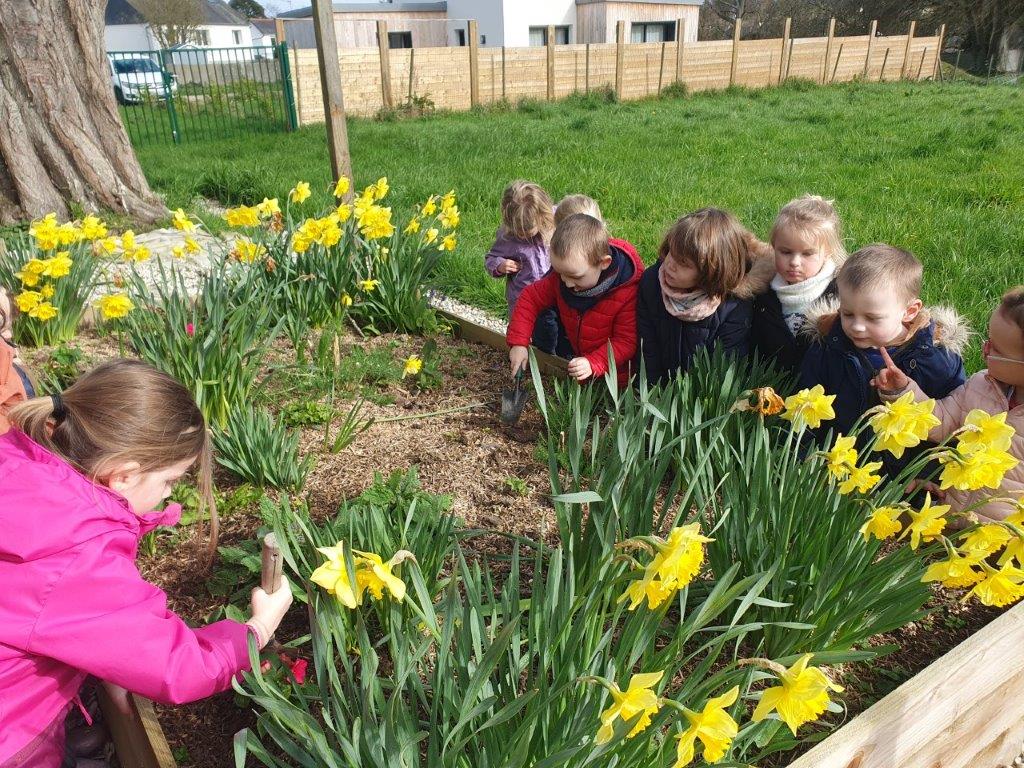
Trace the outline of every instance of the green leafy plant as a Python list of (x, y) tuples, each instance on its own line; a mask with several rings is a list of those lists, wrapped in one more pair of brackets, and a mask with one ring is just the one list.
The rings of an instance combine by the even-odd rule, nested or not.
[(303, 427), (326, 424), (334, 417), (335, 410), (330, 406), (317, 401), (309, 400), (301, 400), (287, 403), (281, 411), (282, 418), (285, 424), (290, 427)]
[(314, 459), (311, 453), (304, 458), (299, 457), (299, 432), (290, 430), (266, 410), (243, 407), (232, 412), (226, 428), (213, 429), (213, 440), (217, 462), (244, 480), (262, 488), (267, 487), (296, 491), (302, 488)]
[(511, 492), (517, 496), (522, 497), (528, 496), (530, 491), (529, 486), (523, 479), (513, 476), (508, 476), (503, 481), (503, 485)]
[(82, 368), (85, 361), (85, 355), (79, 347), (69, 344), (61, 344), (51, 350), (46, 360), (35, 369), (37, 380), (37, 391), (41, 394), (59, 393), (72, 384), (82, 372)]

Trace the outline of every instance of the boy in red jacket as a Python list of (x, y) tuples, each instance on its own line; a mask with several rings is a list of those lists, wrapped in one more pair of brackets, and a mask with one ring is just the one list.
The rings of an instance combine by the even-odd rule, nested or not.
[(506, 339), (510, 347), (510, 362), (513, 375), (528, 364), (528, 349), (536, 319), (546, 309), (556, 306), (574, 355), (568, 365), (568, 373), (579, 381), (602, 376), (609, 370), (608, 347), (610, 342), (620, 385), (625, 385), (629, 376), (629, 365), (636, 353), (636, 295), (643, 264), (634, 246), (624, 240), (610, 239), (604, 223), (588, 214), (571, 215), (557, 226), (550, 244), (552, 270), (542, 279), (528, 286), (520, 296), (509, 323)]

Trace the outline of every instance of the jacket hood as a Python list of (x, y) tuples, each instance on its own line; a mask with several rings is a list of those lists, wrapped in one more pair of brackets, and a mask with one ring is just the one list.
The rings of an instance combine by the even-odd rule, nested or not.
[(159, 525), (173, 525), (180, 519), (181, 507), (177, 504), (168, 505), (164, 510), (138, 515), (133, 512), (127, 500), (109, 489), (92, 481), (62, 459), (36, 443), (16, 428), (0, 437), (0, 532), (0, 559), (15, 562), (25, 562), (44, 558), (75, 547), (94, 538), (120, 532), (131, 535), (136, 540)]
[[(970, 339), (971, 331), (965, 319), (952, 308), (943, 306), (924, 307), (918, 314), (909, 330), (913, 336), (934, 322), (933, 339), (936, 347), (941, 347), (958, 356), (962, 356)], [(801, 331), (815, 341), (823, 342), (839, 318), (839, 300), (835, 297), (828, 300), (816, 302), (808, 311), (806, 323)]]
[(767, 292), (776, 273), (774, 253), (761, 253), (756, 256), (743, 281), (732, 293), (739, 298), (750, 298)]

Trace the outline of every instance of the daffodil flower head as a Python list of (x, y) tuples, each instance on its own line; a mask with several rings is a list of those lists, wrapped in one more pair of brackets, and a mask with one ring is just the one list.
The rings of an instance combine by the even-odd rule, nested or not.
[(685, 731), (677, 735), (677, 758), (672, 768), (682, 768), (692, 762), (695, 756), (695, 743), (698, 738), (703, 746), (703, 761), (707, 763), (716, 763), (725, 756), (738, 732), (738, 724), (726, 710), (736, 702), (739, 692), (738, 687), (734, 687), (725, 693), (708, 701), (701, 712), (695, 712), (684, 707), (683, 712), (689, 726)]
[(308, 182), (300, 181), (289, 192), (289, 198), (292, 203), (298, 204), (302, 203), (311, 196), (310, 186)]
[(981, 409), (972, 409), (964, 420), (964, 425), (958, 437), (958, 444), (964, 447), (978, 445), (998, 451), (1009, 451), (1015, 434), (1015, 429), (1011, 426), (1006, 424), (1007, 412), (991, 415)]
[(836, 436), (833, 447), (822, 455), (826, 458), (828, 473), (837, 480), (843, 480), (847, 478), (858, 461), (858, 453), (855, 447), (856, 437), (839, 435)]
[(829, 691), (842, 692), (844, 688), (831, 682), (819, 668), (808, 666), (813, 654), (805, 654), (787, 669), (781, 669), (776, 672), (782, 685), (765, 690), (752, 716), (752, 722), (760, 722), (772, 712), (777, 712), (779, 717), (790, 729), (794, 736), (801, 725), (818, 719), (827, 709), (831, 701), (829, 695)]
[(885, 540), (899, 533), (902, 528), (899, 518), (905, 511), (906, 507), (897, 507), (887, 506), (874, 509), (871, 515), (859, 531), (867, 542), (873, 536), (879, 540)]
[(97, 306), (101, 314), (104, 319), (116, 319), (125, 317), (135, 306), (128, 296), (122, 293), (104, 295), (97, 302)]
[(360, 596), (367, 590), (374, 599), (381, 600), (386, 589), (397, 602), (403, 602), (406, 592), (406, 583), (393, 573), (393, 568), (408, 559), (414, 559), (413, 554), (406, 550), (400, 550), (387, 563), (376, 553), (353, 550), (356, 567), (357, 591)]
[(976, 569), (984, 558), (984, 554), (976, 551), (965, 555), (955, 550), (950, 550), (947, 559), (933, 563), (927, 568), (921, 580), (926, 583), (938, 581), (946, 588), (956, 589), (970, 587), (983, 579), (986, 575), (981, 571)]
[(342, 604), (351, 609), (356, 608), (360, 601), (353, 579), (354, 573), (350, 575), (345, 556), (345, 547), (343, 542), (339, 542), (333, 547), (318, 547), (317, 550), (326, 557), (327, 561), (314, 570), (309, 580), (325, 589), (328, 593), (334, 595)]
[(405, 362), (403, 372), (403, 377), (408, 376), (415, 376), (421, 372), (423, 365), (423, 361), (418, 355), (411, 355)]
[(191, 232), (196, 229), (196, 225), (184, 211), (183, 209), (179, 208), (174, 211), (172, 215), (172, 226), (179, 231), (187, 232)]
[(819, 427), (823, 421), (834, 419), (835, 415), (832, 405), (835, 399), (836, 395), (826, 395), (822, 385), (817, 385), (809, 389), (805, 389), (789, 397), (785, 401), (786, 410), (782, 417), (791, 422), (795, 430), (800, 430), (806, 426), (815, 429)]
[(960, 442), (955, 450), (945, 451), (937, 458), (944, 468), (940, 476), (940, 489), (952, 488), (963, 491), (975, 491), (985, 488), (996, 490), (1001, 486), (1005, 473), (1019, 465), (1019, 460), (1004, 450), (981, 443), (965, 443)]
[(850, 467), (847, 479), (841, 483), (838, 490), (842, 494), (846, 495), (856, 491), (862, 494), (866, 493), (876, 486), (881, 480), (881, 476), (876, 474), (882, 466), (882, 462), (873, 462), (858, 466)]
[(905, 450), (914, 447), (927, 438), (931, 429), (940, 424), (940, 420), (933, 414), (935, 401), (930, 399), (918, 403), (914, 402), (914, 392), (908, 392), (895, 401), (879, 406), (875, 415), (870, 418), (869, 423), (877, 436), (875, 451), (887, 450), (897, 458), (902, 457)]
[(974, 596), (986, 606), (1005, 607), (1021, 599), (1024, 595), (1024, 571), (1010, 564), (1005, 564), (998, 571), (982, 562), (982, 567), (985, 572), (985, 577), (973, 586), (966, 597)]
[(933, 506), (931, 502), (931, 494), (927, 493), (924, 504), (919, 511), (908, 510), (908, 514), (911, 519), (910, 523), (903, 532), (900, 538), (910, 535), (911, 548), (916, 550), (921, 542), (927, 543), (938, 537), (944, 529), (947, 521), (944, 516), (950, 509), (950, 505), (939, 505)]
[(347, 177), (341, 176), (336, 183), (333, 192), (334, 198), (340, 198), (347, 194), (351, 188), (350, 181)]
[(616, 718), (627, 722), (640, 715), (639, 719), (628, 734), (626, 738), (632, 738), (640, 733), (650, 725), (652, 716), (659, 711), (661, 705), (657, 695), (652, 689), (662, 679), (664, 671), (636, 674), (631, 677), (625, 693), (615, 683), (605, 684), (613, 700), (612, 705), (600, 714), (601, 726), (597, 733), (595, 744), (600, 745), (609, 742), (614, 734), (614, 725)]

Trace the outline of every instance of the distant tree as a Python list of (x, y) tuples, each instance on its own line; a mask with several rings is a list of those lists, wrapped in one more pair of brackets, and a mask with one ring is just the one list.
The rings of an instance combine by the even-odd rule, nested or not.
[(255, 0), (230, 0), (229, 5), (232, 9), (249, 19), (258, 18), (266, 18), (266, 13), (265, 9), (260, 3)]
[(198, 33), (199, 29), (204, 23), (203, 0), (133, 0), (133, 4), (146, 20), (159, 46), (165, 49), (180, 44), (200, 42)]

